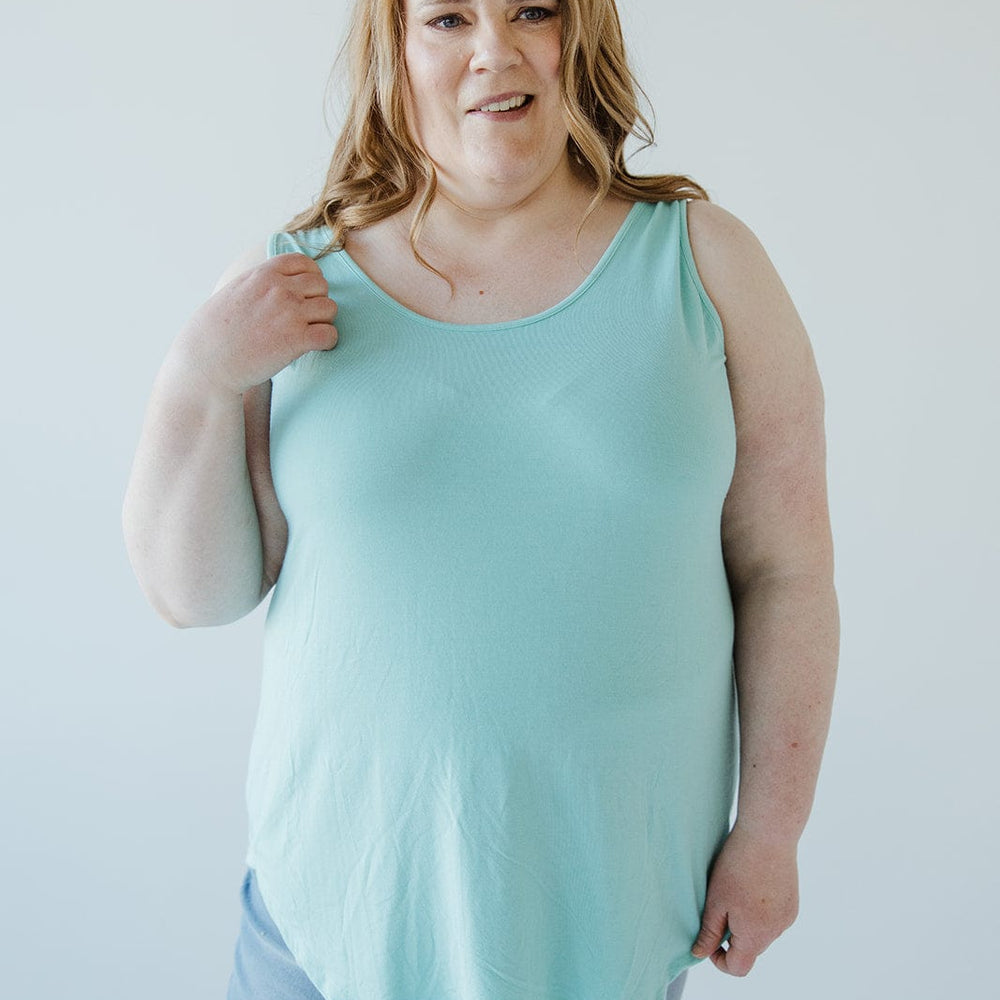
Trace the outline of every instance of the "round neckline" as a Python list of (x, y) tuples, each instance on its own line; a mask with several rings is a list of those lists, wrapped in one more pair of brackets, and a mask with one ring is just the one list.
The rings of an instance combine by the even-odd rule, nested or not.
[[(417, 312), (404, 305), (379, 286), (344, 249), (335, 251), (371, 293), (395, 311), (403, 315), (410, 321), (433, 328), (455, 332), (490, 332), (515, 329), (542, 321), (568, 307), (587, 291), (610, 261), (637, 217), (641, 206), (651, 204), (646, 202), (638, 201), (632, 205), (612, 239), (592, 269), (578, 286), (560, 301), (540, 312), (526, 317), (504, 321), (481, 324), (466, 324), (437, 320)], [(329, 238), (330, 230), (326, 225), (319, 227)]]

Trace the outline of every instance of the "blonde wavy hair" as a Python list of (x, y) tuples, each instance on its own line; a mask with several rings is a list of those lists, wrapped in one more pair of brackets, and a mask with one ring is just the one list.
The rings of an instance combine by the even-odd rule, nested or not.
[[(416, 248), (425, 218), (438, 188), (434, 164), (412, 138), (406, 116), (405, 23), (404, 0), (356, 0), (347, 35), (336, 60), (349, 59), (350, 96), (344, 125), (336, 144), (323, 189), (313, 206), (290, 219), (283, 230), (292, 233), (325, 225), (332, 236), (318, 257), (343, 248), (345, 233), (379, 221), (407, 207), (423, 187), (424, 192), (410, 227), (410, 245), (418, 262), (448, 282), (448, 278), (424, 259)], [(561, 93), (570, 157), (597, 188), (580, 227), (609, 193), (631, 201), (711, 200), (704, 188), (685, 175), (631, 175), (625, 164), (624, 146), (630, 135), (640, 141), (640, 150), (653, 144), (653, 129), (640, 110), (637, 95), (649, 100), (628, 67), (622, 30), (615, 0), (560, 0), (562, 28)]]

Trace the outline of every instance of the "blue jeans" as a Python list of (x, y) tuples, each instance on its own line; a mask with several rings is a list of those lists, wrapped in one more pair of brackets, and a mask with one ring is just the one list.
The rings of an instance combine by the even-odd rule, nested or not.
[[(235, 946), (234, 965), (228, 988), (227, 1000), (324, 1000), (322, 995), (296, 962), (269, 915), (259, 891), (253, 869), (248, 867), (241, 889), (242, 912), (239, 935)], [(686, 975), (685, 971), (671, 983), (662, 1000), (681, 1000)]]
[(261, 897), (253, 869), (248, 867), (241, 889), (242, 912), (239, 935), (235, 946), (234, 965), (228, 987), (227, 1000), (324, 1000), (322, 995), (296, 962), (272, 920)]

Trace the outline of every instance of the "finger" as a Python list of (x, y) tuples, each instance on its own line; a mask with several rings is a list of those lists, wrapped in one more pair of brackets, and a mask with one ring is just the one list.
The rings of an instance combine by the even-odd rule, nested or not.
[(286, 277), (283, 283), (286, 287), (289, 287), (304, 298), (317, 297), (328, 297), (330, 292), (329, 283), (325, 276), (319, 272), (310, 272), (291, 275)]
[(727, 929), (727, 914), (724, 909), (712, 907), (710, 903), (704, 913), (700, 930), (691, 952), (695, 957), (702, 958), (707, 957), (720, 948)]
[(314, 323), (307, 326), (308, 342), (312, 350), (329, 350), (336, 346), (339, 335), (336, 327), (331, 324), (321, 323)]
[(711, 959), (716, 968), (730, 975), (741, 977), (746, 976), (752, 968), (757, 957), (756, 952), (741, 945), (731, 937), (727, 948), (720, 947), (711, 955)]
[(265, 263), (270, 267), (286, 275), (309, 274), (315, 274), (320, 273), (319, 266), (313, 258), (300, 251), (287, 251), (270, 257)]
[(309, 323), (332, 323), (338, 311), (336, 302), (328, 297), (313, 297), (303, 300), (301, 307), (301, 314)]

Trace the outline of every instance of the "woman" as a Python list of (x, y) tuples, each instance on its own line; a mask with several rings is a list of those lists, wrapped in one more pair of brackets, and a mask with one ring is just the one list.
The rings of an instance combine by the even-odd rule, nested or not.
[[(359, 0), (352, 29), (354, 97), (321, 200), (231, 267), (174, 341), (155, 384), (126, 497), (123, 523), (134, 568), (153, 606), (174, 626), (221, 624), (245, 615), (270, 592), (260, 709), (247, 779), (250, 843), (231, 1000), (260, 996), (363, 1000), (679, 998), (687, 968), (704, 957), (740, 976), (797, 915), (796, 846), (811, 805), (831, 707), (838, 630), (826, 496), (822, 393), (807, 334), (756, 237), (686, 177), (631, 178), (621, 148), (641, 127), (613, 0), (547, 0), (531, 7), (498, 0)], [(737, 820), (728, 826), (734, 774), (734, 666), (740, 729)]]

